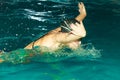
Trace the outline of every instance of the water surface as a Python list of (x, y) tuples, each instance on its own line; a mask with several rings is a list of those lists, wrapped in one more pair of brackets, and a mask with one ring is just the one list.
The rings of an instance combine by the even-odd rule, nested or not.
[[(87, 11), (87, 16), (84, 21), (84, 24), (87, 31), (87, 36), (83, 40), (83, 45), (89, 45), (90, 43), (90, 51), (94, 51), (90, 53), (92, 53), (96, 50), (100, 50), (100, 52), (102, 56), (98, 58), (94, 58), (89, 56), (84, 56), (83, 54), (88, 53), (86, 52), (85, 52), (81, 54), (83, 55), (78, 57), (74, 56), (69, 58), (54, 62), (48, 62), (50, 63), (36, 61), (26, 64), (9, 64), (3, 63), (5, 64), (0, 64), (0, 79), (3, 80), (9, 80), (7, 79), (16, 80), (14, 79), (21, 80), (27, 80), (25, 79), (34, 80), (89, 80), (120, 80), (119, 73), (120, 75), (120, 63), (119, 65), (120, 57), (120, 46), (119, 48), (120, 42), (120, 26), (120, 8), (119, 10), (120, 5), (120, 1), (118, 0), (106, 0), (108, 1), (100, 0), (95, 1), (97, 0), (92, 1), (86, 0), (82, 1), (85, 3)], [(22, 48), (30, 42), (38, 38), (49, 31), (57, 27), (63, 19), (67, 18), (71, 18), (77, 16), (78, 14), (77, 2), (81, 0), (6, 0), (7, 1), (1, 0), (0, 3), (0, 49), (6, 51), (12, 51), (17, 49)], [(91, 48), (91, 45), (95, 47)]]

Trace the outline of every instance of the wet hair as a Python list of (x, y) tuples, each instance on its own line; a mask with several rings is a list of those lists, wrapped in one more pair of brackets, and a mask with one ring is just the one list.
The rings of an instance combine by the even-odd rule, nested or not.
[(76, 22), (81, 23), (79, 22), (75, 19), (67, 19), (63, 21), (60, 26), (61, 28), (61, 32), (67, 33), (73, 30), (71, 28), (70, 26), (73, 22), (74, 25)]

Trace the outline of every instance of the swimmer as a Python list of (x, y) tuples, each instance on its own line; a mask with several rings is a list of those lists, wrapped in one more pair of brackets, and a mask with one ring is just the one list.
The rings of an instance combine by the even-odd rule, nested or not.
[(46, 48), (48, 49), (46, 50), (53, 51), (57, 50), (59, 49), (63, 47), (61, 46), (67, 46), (72, 49), (77, 49), (78, 47), (81, 43), (80, 39), (86, 36), (86, 31), (83, 24), (82, 20), (86, 17), (86, 12), (84, 4), (81, 2), (82, 3), (78, 3), (78, 6), (80, 14), (74, 19), (65, 20), (61, 25), (61, 26), (49, 32), (45, 35), (37, 40), (32, 42), (25, 47), (24, 49), (31, 49), (35, 47), (35, 46), (39, 46), (40, 47), (42, 52), (46, 51), (45, 47)]
[[(26, 56), (29, 57), (30, 55), (31, 54), (26, 55), (25, 52), (28, 51), (28, 52), (36, 47), (37, 47), (38, 50), (39, 51), (38, 47), (39, 49), (40, 47), (40, 52), (36, 52), (39, 54), (39, 53), (42, 54), (45, 52), (50, 52), (48, 51), (52, 52), (62, 48), (62, 47), (66, 46), (74, 50), (78, 48), (80, 46), (81, 42), (81, 38), (85, 37), (86, 35), (86, 31), (84, 27), (82, 20), (83, 22), (83, 20), (86, 16), (87, 15), (86, 12), (84, 4), (81, 2), (82, 3), (78, 3), (79, 10), (80, 14), (76, 17), (74, 18), (76, 19), (70, 19), (63, 21), (64, 22), (60, 25), (61, 26), (49, 32), (35, 41), (34, 41), (29, 44), (23, 49), (27, 50), (24, 52), (25, 56), (26, 58)], [(2, 55), (7, 53), (4, 53), (4, 51), (0, 51), (0, 63), (5, 62), (3, 61), (8, 61), (10, 60), (6, 58), (6, 60), (4, 60), (5, 56)], [(10, 52), (12, 55), (13, 53), (16, 55), (19, 55), (16, 53), (13, 52), (15, 51)], [(11, 56), (6, 56), (9, 57), (11, 58)]]

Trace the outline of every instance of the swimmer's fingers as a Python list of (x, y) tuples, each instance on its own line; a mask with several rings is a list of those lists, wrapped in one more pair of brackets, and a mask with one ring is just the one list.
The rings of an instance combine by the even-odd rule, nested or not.
[(71, 27), (72, 31), (70, 32), (77, 34), (75, 33), (79, 33), (81, 24), (77, 23), (73, 24), (71, 24)]
[(81, 12), (82, 7), (81, 3), (78, 4), (79, 12)]
[(86, 12), (85, 6), (82, 2), (81, 6), (82, 4), (82, 8), (84, 15), (88, 14)]
[(83, 2), (81, 2), (78, 4), (79, 10), (79, 12), (82, 14), (86, 15), (86, 11), (85, 6)]
[(77, 25), (72, 23), (70, 26), (72, 30), (76, 30), (77, 29)]
[(78, 3), (78, 8), (81, 9), (82, 8), (81, 3)]
[(82, 22), (81, 20), (80, 23), (76, 22), (75, 24), (77, 27), (81, 27), (79, 26), (83, 23)]

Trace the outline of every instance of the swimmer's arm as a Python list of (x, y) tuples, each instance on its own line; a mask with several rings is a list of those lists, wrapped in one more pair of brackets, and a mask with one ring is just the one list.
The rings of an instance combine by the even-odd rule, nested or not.
[(80, 14), (75, 18), (77, 21), (82, 21), (86, 16), (87, 15), (85, 7), (83, 3), (82, 2), (78, 4)]
[(82, 37), (81, 35), (81, 37), (79, 36), (74, 35), (70, 33), (64, 33), (58, 32), (60, 33), (56, 34), (55, 40), (60, 43), (65, 43), (77, 40)]
[(75, 24), (71, 24), (72, 27), (70, 27), (74, 29), (70, 32), (72, 33), (64, 33), (60, 32), (56, 34), (55, 40), (58, 42), (63, 43), (65, 43), (77, 40), (86, 36), (86, 31), (82, 22), (80, 23), (82, 24), (77, 23)]
[[(47, 33), (49, 34), (54, 33), (55, 34), (59, 32), (60, 30), (61, 32), (61, 28), (59, 27)], [(34, 41), (32, 42), (25, 47), (24, 49), (32, 49), (35, 44)], [(41, 38), (36, 41), (36, 42), (41, 40)]]

